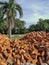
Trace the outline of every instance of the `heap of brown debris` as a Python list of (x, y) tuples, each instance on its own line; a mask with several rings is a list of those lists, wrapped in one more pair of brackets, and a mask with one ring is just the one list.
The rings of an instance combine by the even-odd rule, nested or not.
[(13, 41), (9, 39), (9, 38), (4, 35), (0, 34), (0, 65), (4, 65), (13, 64), (14, 62), (14, 65), (22, 65), (20, 64), (25, 62), (35, 64), (40, 64), (44, 62), (47, 63), (49, 63), (49, 33), (43, 32), (33, 32), (29, 33), (23, 38), (19, 40), (15, 40)]

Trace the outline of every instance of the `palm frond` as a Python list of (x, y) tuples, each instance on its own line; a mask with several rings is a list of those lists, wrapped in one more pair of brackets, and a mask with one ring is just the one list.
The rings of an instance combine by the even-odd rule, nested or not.
[(8, 3), (6, 2), (1, 2), (0, 0), (0, 5), (3, 5)]
[(16, 9), (19, 13), (21, 18), (23, 16), (23, 12), (21, 6), (18, 4), (16, 4)]
[(13, 0), (9, 0), (9, 3), (13, 3), (15, 1)]
[(8, 4), (7, 4), (2, 7), (3, 11), (3, 14), (5, 14), (8, 8)]
[(0, 19), (3, 19), (5, 12), (6, 14), (7, 9), (5, 7), (5, 10), (3, 6), (1, 7), (0, 8)]
[(1, 5), (0, 10), (2, 17), (4, 17), (4, 15), (6, 12), (8, 8), (8, 4), (6, 4), (2, 6)]

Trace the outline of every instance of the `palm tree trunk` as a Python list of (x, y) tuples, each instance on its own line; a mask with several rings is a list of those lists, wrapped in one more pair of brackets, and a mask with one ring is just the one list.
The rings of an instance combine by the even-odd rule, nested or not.
[(11, 29), (11, 21), (9, 21), (9, 22), (8, 26), (9, 24), (8, 31), (8, 37), (11, 38), (11, 32), (12, 34)]

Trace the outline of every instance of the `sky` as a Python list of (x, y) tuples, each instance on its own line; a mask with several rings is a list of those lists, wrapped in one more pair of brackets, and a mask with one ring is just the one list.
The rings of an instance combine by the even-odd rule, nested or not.
[[(26, 22), (26, 27), (29, 27), (29, 25), (34, 24), (36, 24), (38, 22), (39, 18), (45, 19), (49, 19), (49, 0), (15, 0), (15, 2), (16, 2), (21, 5), (21, 6), (23, 10), (23, 16), (24, 17), (20, 18)], [(6, 0), (0, 0), (1, 1), (8, 1)]]

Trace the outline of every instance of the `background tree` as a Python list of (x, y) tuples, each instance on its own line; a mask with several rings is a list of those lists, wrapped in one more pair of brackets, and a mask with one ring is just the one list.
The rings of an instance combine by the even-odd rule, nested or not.
[(30, 24), (29, 31), (32, 32), (30, 31), (35, 31), (35, 26), (37, 25), (32, 24), (31, 26)]
[(2, 17), (1, 15), (0, 18), (5, 16), (6, 15), (7, 20), (6, 18), (8, 32), (9, 37), (11, 37), (11, 30), (12, 30), (14, 26), (14, 22), (17, 12), (18, 11), (20, 15), (21, 18), (23, 14), (22, 9), (20, 5), (14, 2), (16, 1), (12, 0), (9, 0), (9, 2), (0, 2), (1, 7), (0, 7), (2, 11), (3, 15), (2, 13)]
[(29, 26), (29, 30), (30, 32), (33, 31), (44, 31), (49, 32), (49, 19), (44, 19), (46, 20), (40, 19), (39, 20), (36, 25), (33, 25), (33, 24)]
[(38, 23), (36, 24), (39, 26), (40, 30), (45, 31), (47, 32), (49, 29), (49, 19), (44, 19), (46, 20), (39, 19)]
[(27, 30), (25, 26), (25, 21), (19, 19), (15, 19), (15, 25), (13, 29), (13, 33), (16, 32), (14, 33), (22, 34), (27, 32)]

